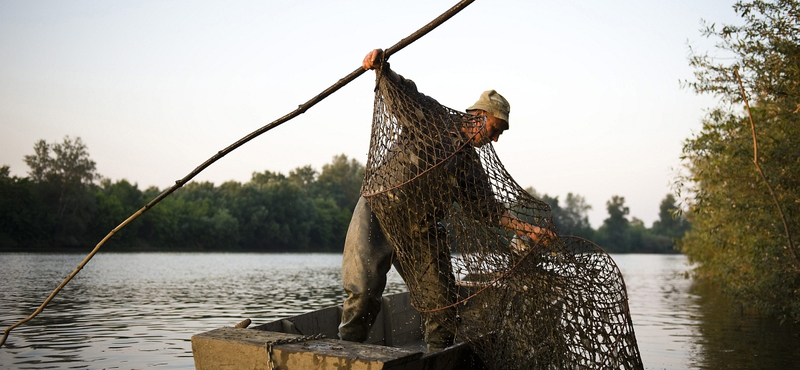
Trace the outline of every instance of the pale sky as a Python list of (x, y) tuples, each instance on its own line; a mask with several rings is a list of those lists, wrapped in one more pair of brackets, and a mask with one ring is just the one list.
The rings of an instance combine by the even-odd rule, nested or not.
[[(113, 180), (127, 179), (143, 189), (153, 184), (163, 190), (232, 142), (295, 109), (358, 67), (365, 54), (373, 48), (389, 48), (455, 4), (456, 0), (352, 1), (0, 1), (0, 165), (9, 165), (13, 175), (26, 176), (28, 168), (23, 161), (37, 140), (60, 141), (66, 135), (82, 137), (100, 174)], [(562, 199), (570, 192), (582, 195), (593, 208), (589, 215), (595, 229), (607, 216), (605, 202), (615, 195), (624, 196), (632, 214), (651, 226), (679, 166), (683, 141), (701, 128), (701, 118), (717, 99), (680, 88), (679, 81), (694, 78), (687, 60), (689, 44), (704, 51), (714, 46), (699, 33), (701, 18), (716, 23), (740, 23), (731, 8), (735, 0), (477, 1), (452, 19), (390, 59), (393, 69), (416, 82), (420, 91), (459, 111), (471, 105), (484, 90), (495, 89), (511, 101), (510, 128), (494, 146), (504, 165), (519, 184)], [(372, 110), (374, 73), (365, 74), (301, 116), (243, 146), (198, 175), (194, 181), (249, 181), (252, 173), (267, 170), (283, 172), (308, 164), (318, 169), (341, 152), (366, 164)]]

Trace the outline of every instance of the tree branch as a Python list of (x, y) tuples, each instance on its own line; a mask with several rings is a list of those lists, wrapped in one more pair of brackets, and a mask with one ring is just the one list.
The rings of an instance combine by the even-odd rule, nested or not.
[(757, 137), (755, 129), (754, 122), (749, 104), (738, 69), (734, 69), (734, 70), (746, 108), (748, 113), (753, 140), (754, 154), (753, 162), (757, 170), (767, 187), (779, 212), (784, 228), (788, 243), (788, 247), (794, 259), (795, 264), (797, 268), (800, 268), (800, 260), (794, 247), (788, 223), (785, 214), (772, 186), (771, 186), (758, 162), (758, 148)]

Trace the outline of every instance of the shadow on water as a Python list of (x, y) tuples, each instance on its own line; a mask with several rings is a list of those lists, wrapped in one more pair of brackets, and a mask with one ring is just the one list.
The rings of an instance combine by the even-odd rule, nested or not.
[(691, 287), (691, 293), (697, 295), (698, 312), (701, 319), (698, 326), (702, 338), (699, 356), (702, 369), (748, 369), (753, 370), (800, 369), (800, 325), (785, 322), (782, 324), (777, 320), (762, 316), (746, 309), (740, 304), (721, 294), (718, 288), (703, 282), (694, 282)]

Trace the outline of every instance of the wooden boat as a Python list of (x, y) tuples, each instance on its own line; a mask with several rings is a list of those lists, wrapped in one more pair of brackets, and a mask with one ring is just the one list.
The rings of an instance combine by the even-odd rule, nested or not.
[[(457, 343), (441, 351), (427, 352), (420, 317), (412, 306), (408, 292), (383, 297), (381, 310), (367, 340), (363, 343), (340, 341), (337, 334), (342, 312), (341, 306), (332, 307), (248, 328), (220, 328), (196, 335), (191, 338), (196, 369), (279, 369), (283, 370), (310, 369), (337, 369), (446, 370), (454, 369), (483, 370), (483, 364), (466, 343)], [(325, 339), (309, 339), (322, 333)]]

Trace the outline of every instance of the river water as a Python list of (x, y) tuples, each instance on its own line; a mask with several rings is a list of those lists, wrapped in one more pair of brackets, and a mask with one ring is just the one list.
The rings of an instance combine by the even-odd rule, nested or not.
[[(193, 369), (190, 339), (192, 335), (223, 326), (231, 326), (248, 317), (256, 324), (342, 303), (344, 293), (340, 286), (341, 254), (305, 254), (138, 253), (134, 254), (98, 254), (84, 269), (49, 305), (38, 317), (14, 330), (0, 352), (0, 369), (90, 368), (95, 369), (138, 369), (142, 368)], [(680, 255), (633, 255), (613, 255), (626, 280), (636, 335), (646, 369), (800, 369), (800, 327), (762, 318), (725, 299), (713, 290), (692, 283), (685, 257)], [(0, 325), (5, 328), (32, 313), (85, 256), (68, 254), (0, 254)], [(387, 285), (387, 294), (406, 290), (402, 280), (393, 271)]]

